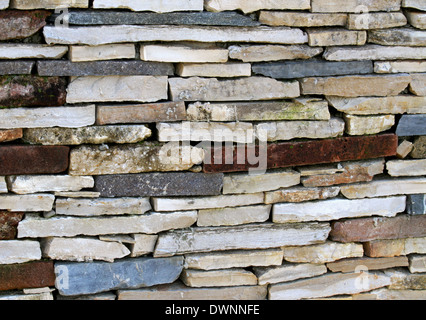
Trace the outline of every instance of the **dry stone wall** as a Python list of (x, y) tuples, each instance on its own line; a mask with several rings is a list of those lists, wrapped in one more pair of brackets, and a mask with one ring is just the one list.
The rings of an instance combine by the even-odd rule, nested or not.
[(339, 298), (346, 299), (426, 299), (426, 4), (424, 0), (339, 1), (335, 0), (196, 0), (158, 1), (84, 0), (72, 1), (0, 0), (0, 299), (133, 299), (178, 300), (203, 299), (238, 300)]

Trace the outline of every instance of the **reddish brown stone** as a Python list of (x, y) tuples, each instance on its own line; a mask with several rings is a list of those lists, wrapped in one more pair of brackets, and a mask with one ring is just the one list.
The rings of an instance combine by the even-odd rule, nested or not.
[(52, 14), (48, 11), (40, 10), (30, 11), (10, 10), (5, 11), (0, 11), (0, 40), (4, 40), (25, 38), (31, 36), (42, 28), (46, 25), (46, 18)]
[(0, 146), (0, 176), (12, 175), (29, 174), (60, 173), (68, 169), (69, 147), (63, 146), (12, 146), (6, 145), (4, 146)]
[(20, 75), (16, 76), (0, 76), (0, 106), (7, 107), (19, 107), (42, 106), (60, 106), (66, 103), (66, 90), (67, 82), (65, 78), (55, 77), (41, 77), (29, 75)]
[(54, 286), (55, 282), (54, 266), (53, 261), (40, 261), (38, 262), (33, 262), (21, 264), (4, 265), (0, 265), (0, 290), (9, 290), (31, 288), (37, 288)]
[(25, 213), (21, 212), (14, 212), (0, 211), (0, 240), (12, 240), (16, 238), (18, 222), (19, 223), (22, 219)]
[(421, 215), (413, 216), (405, 214), (390, 218), (380, 217), (374, 217), (355, 219), (351, 219), (340, 221), (332, 222), (332, 229), (330, 233), (330, 238), (335, 241), (344, 242), (365, 242), (373, 240), (406, 238), (417, 237), (422, 237), (426, 236), (426, 215)]
[(11, 141), (22, 138), (23, 134), (23, 130), (21, 129), (9, 129), (7, 130), (0, 130), (0, 142), (6, 142)]
[[(322, 140), (314, 140), (303, 142), (290, 142), (273, 144), (269, 144), (266, 151), (267, 157), (266, 165), (268, 169), (296, 166), (330, 163), (345, 161), (377, 158), (395, 155), (398, 144), (398, 139), (396, 135), (392, 134), (385, 134), (381, 135), (371, 136), (350, 137)], [(245, 152), (244, 159), (244, 163), (240, 164), (243, 161), (237, 161), (237, 148), (234, 148), (232, 161), (225, 160), (226, 153), (226, 147), (215, 149), (211, 149), (211, 152), (206, 152), (206, 156), (205, 163), (203, 168), (204, 172), (223, 172), (246, 171), (250, 168), (254, 169), (259, 167), (259, 162), (249, 163), (249, 159), (255, 159), (247, 154), (259, 155), (259, 146), (247, 146), (242, 150)], [(233, 164), (225, 164), (231, 162)]]

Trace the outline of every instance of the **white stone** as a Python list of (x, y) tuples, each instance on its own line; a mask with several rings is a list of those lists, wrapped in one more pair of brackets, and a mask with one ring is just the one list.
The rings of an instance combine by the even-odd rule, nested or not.
[(9, 4), (9, 0), (0, 0), (0, 10), (8, 8)]
[(86, 191), (69, 192), (63, 191), (57, 191), (53, 193), (56, 197), (75, 198), (99, 198), (100, 196), (100, 192)]
[(199, 47), (187, 45), (141, 45), (140, 50), (141, 59), (145, 61), (171, 62), (175, 63), (180, 62), (182, 63), (187, 62), (201, 63), (226, 62), (228, 61), (228, 49), (203, 47)]
[(345, 132), (350, 135), (367, 135), (379, 133), (391, 129), (395, 123), (395, 115), (365, 116), (346, 115), (345, 113), (344, 118), (346, 125)]
[(367, 273), (329, 273), (318, 277), (281, 284), (272, 284), (269, 290), (269, 300), (294, 300), (314, 298), (325, 297), (363, 292), (390, 285), (391, 281), (389, 277), (380, 272), (371, 272)]
[(6, 195), (0, 195), (0, 210), (17, 211), (51, 211), (52, 209), (55, 198), (52, 194), (41, 194), (19, 195), (14, 195), (8, 194)]
[(272, 265), (277, 266), (281, 265), (283, 258), (283, 254), (282, 250), (278, 248), (273, 249), (257, 250), (245, 250), (225, 251), (202, 253), (186, 254), (184, 267), (188, 269), (198, 269), (205, 270), (224, 269), (238, 267), (243, 268), (251, 266), (270, 266)]
[(7, 186), (5, 177), (0, 176), (0, 193), (8, 193), (8, 188)]
[(257, 206), (245, 206), (241, 207), (229, 208), (207, 209), (199, 210), (198, 215), (197, 226), (221, 226), (225, 225), (227, 226), (244, 224), (260, 222), (264, 222), (269, 219), (271, 209), (271, 205), (259, 205)]
[(327, 267), (323, 264), (312, 264), (306, 263), (300, 264), (284, 263), (283, 265), (275, 267), (255, 267), (254, 270), (255, 275), (258, 277), (258, 282), (260, 285), (287, 282), (303, 278), (309, 278), (321, 275), (327, 272)]
[(41, 44), (36, 44), (4, 43), (0, 43), (0, 59), (29, 59), (33, 58), (42, 59), (58, 59), (64, 56), (68, 51), (68, 46), (52, 46)]
[(426, 59), (426, 47), (385, 46), (369, 44), (364, 46), (354, 47), (345, 46), (339, 47), (333, 47), (327, 48), (323, 56), (325, 60), (338, 61), (367, 60), (387, 60), (422, 59)]
[(89, 0), (11, 0), (10, 8), (25, 10), (28, 9), (55, 9), (59, 7), (76, 8), (88, 8), (89, 4)]
[(89, 126), (94, 124), (96, 120), (96, 105), (87, 105), (89, 106), (73, 107), (69, 107), (65, 106), (59, 107), (29, 108), (18, 108), (0, 109), (0, 129), (6, 129), (20, 128), (65, 127), (72, 128)]
[(297, 138), (307, 138), (314, 139), (338, 137), (343, 135), (345, 126), (345, 122), (340, 118), (333, 118), (329, 121), (289, 121), (269, 122), (265, 122), (255, 125), (256, 135), (259, 138), (266, 135), (268, 141), (289, 140)]
[(187, 211), (185, 212), (172, 212), (165, 214), (157, 213), (153, 213), (145, 215), (139, 215), (111, 217), (90, 217), (86, 218), (78, 217), (54, 217), (49, 219), (45, 219), (37, 217), (28, 216), (18, 224), (18, 238), (61, 237), (73, 237), (79, 235), (87, 235), (92, 236), (106, 234), (126, 234), (137, 233), (156, 234), (163, 231), (172, 229), (187, 228), (194, 224), (197, 219), (197, 211)]
[(411, 273), (422, 273), (426, 272), (426, 255), (412, 255), (408, 257), (409, 261), (409, 269)]
[(24, 301), (31, 301), (54, 300), (52, 293), (48, 292), (49, 293), (45, 293), (25, 294), (20, 294), (2, 295), (0, 296), (0, 300)]
[(217, 122), (183, 122), (181, 123), (157, 123), (158, 141), (162, 142), (177, 141), (207, 141), (222, 142), (253, 143), (254, 139), (254, 131), (252, 123), (238, 122), (223, 123)]
[(272, 216), (273, 222), (278, 223), (285, 223), (311, 221), (322, 221), (337, 220), (342, 218), (355, 217), (363, 217), (376, 215), (379, 216), (392, 217), (405, 210), (406, 200), (406, 196), (398, 196), (400, 197), (378, 198), (357, 200), (337, 199), (333, 199), (318, 201), (313, 201), (301, 203), (281, 203), (273, 205)]
[(312, 0), (312, 7), (311, 11), (314, 12), (361, 12), (384, 11), (398, 11), (400, 8), (401, 0), (351, 0), (347, 1), (343, 4), (340, 0)]
[(290, 44), (298, 44), (307, 43), (308, 39), (307, 34), (301, 30), (296, 28), (277, 27), (273, 28), (263, 26), (255, 27), (242, 27), (238, 28), (232, 27), (199, 26), (163, 26), (159, 25), (155, 26), (145, 26), (118, 25), (114, 26), (105, 26), (62, 28), (58, 28), (51, 26), (44, 27), (43, 31), (47, 44), (78, 44), (97, 45), (113, 43), (134, 42), (148, 42), (157, 41), (170, 42), (185, 41), (208, 42), (252, 42), (267, 43)]
[(426, 11), (426, 3), (423, 1), (425, 0), (402, 0), (402, 7), (406, 7), (418, 9), (424, 11)]
[(386, 166), (389, 175), (394, 176), (419, 176), (426, 175), (426, 159), (420, 159), (418, 160), (391, 160), (387, 161)]
[(55, 260), (60, 260), (84, 262), (89, 262), (93, 260), (100, 260), (112, 262), (116, 259), (122, 258), (130, 254), (130, 252), (125, 245), (115, 242), (110, 242), (87, 238), (49, 238), (42, 241), (42, 248), (43, 256)]
[(134, 241), (135, 242), (130, 245), (131, 251), (131, 257), (138, 257), (146, 254), (151, 253), (154, 251), (155, 245), (158, 238), (158, 235), (139, 234), (135, 234), (133, 235)]
[(201, 77), (220, 77), (224, 78), (241, 77), (247, 77), (251, 76), (251, 64), (247, 63), (207, 63), (203, 64), (191, 63), (181, 63), (177, 65), (176, 72), (180, 77), (192, 77), (196, 76)]
[(201, 270), (193, 270), (187, 269), (183, 271), (180, 278), (184, 284), (190, 287), (223, 287), (234, 286), (253, 285), (257, 285), (257, 278), (252, 272), (239, 268), (232, 268), (234, 269), (211, 270), (207, 271)]
[(426, 178), (401, 178), (399, 179), (388, 179), (378, 180), (370, 182), (347, 185), (341, 187), (341, 192), (345, 197), (350, 199), (380, 197), (385, 196), (409, 194), (417, 194), (426, 193)]
[(342, 243), (327, 241), (325, 243), (316, 245), (306, 246), (283, 247), (284, 260), (289, 262), (306, 263), (310, 263), (317, 264), (331, 262), (345, 258), (351, 258), (362, 257), (364, 253), (363, 246), (362, 244), (352, 243)]
[(40, 244), (38, 241), (24, 240), (2, 240), (0, 243), (0, 264), (8, 264), (23, 263), (34, 260), (41, 260), (41, 253)]
[(79, 77), (74, 80), (68, 85), (66, 103), (93, 102), (115, 102), (124, 101), (147, 102), (153, 102), (168, 98), (167, 91), (167, 77), (161, 76), (88, 76), (84, 77)]
[(71, 62), (94, 61), (103, 60), (126, 59), (134, 59), (136, 56), (136, 50), (134, 44), (107, 44), (109, 45), (91, 46), (70, 46), (69, 54), (69, 58)]
[(79, 191), (84, 188), (94, 188), (94, 179), (89, 176), (76, 177), (65, 175), (24, 175), (22, 176), (7, 176), (7, 182), (11, 192), (18, 194), (28, 194), (40, 192), (61, 191)]
[(225, 194), (253, 193), (265, 191), (275, 190), (280, 188), (284, 188), (296, 185), (300, 183), (300, 173), (292, 170), (280, 170), (276, 171), (272, 171), (261, 174), (251, 174), (243, 173), (229, 174), (225, 175), (223, 182), (223, 189), (222, 193)]
[(411, 73), (426, 72), (426, 61), (376, 61), (374, 64), (374, 73)]
[(263, 203), (264, 197), (263, 193), (255, 193), (253, 194), (229, 195), (225, 195), (206, 197), (196, 197), (164, 198), (152, 198), (152, 201), (155, 211), (167, 211), (186, 210), (207, 209), (242, 206)]
[(216, 12), (226, 11), (241, 10), (245, 13), (250, 13), (256, 11), (263, 10), (261, 9), (272, 10), (276, 9), (279, 10), (303, 10), (311, 8), (309, 0), (258, 0), (254, 1), (246, 0), (205, 0), (205, 6), (206, 10)]
[(409, 23), (410, 24), (416, 28), (421, 29), (426, 29), (426, 13), (424, 12), (406, 11), (407, 18)]
[(130, 9), (134, 11), (151, 11), (159, 13), (178, 11), (203, 11), (203, 0), (181, 0), (177, 1), (173, 0), (162, 0), (162, 1), (144, 0), (95, 0), (93, 4), (93, 8), (98, 9)]

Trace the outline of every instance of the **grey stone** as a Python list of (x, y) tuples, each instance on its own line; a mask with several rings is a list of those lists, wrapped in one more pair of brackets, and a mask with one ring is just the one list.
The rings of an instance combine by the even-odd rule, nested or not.
[[(217, 13), (209, 12), (176, 12), (164, 13), (138, 12), (134, 12), (98, 10), (89, 10), (85, 11), (70, 11), (68, 16), (70, 25), (119, 25), (125, 23), (127, 25), (202, 25), (225, 26), (257, 26), (261, 24), (247, 16), (242, 15), (235, 12), (221, 12)], [(46, 20), (53, 23), (59, 16), (59, 14), (54, 14)]]
[(253, 73), (279, 79), (289, 79), (316, 76), (329, 76), (338, 75), (361, 74), (366, 74), (373, 73), (373, 65), (372, 61), (363, 61), (335, 62), (319, 61), (312, 60), (314, 61), (290, 61), (271, 63), (259, 63), (252, 66)]
[(60, 61), (52, 60), (50, 61), (39, 61), (37, 64), (38, 75), (43, 76), (101, 76), (124, 75), (153, 75), (157, 76), (164, 75), (174, 75), (174, 69), (173, 64), (157, 62), (135, 61), (95, 61), (74, 63), (69, 61), (59, 60)]
[(56, 280), (55, 285), (61, 295), (69, 296), (76, 295), (91, 294), (119, 289), (132, 289), (152, 286), (160, 284), (172, 283), (178, 278), (183, 268), (183, 257), (177, 256), (178, 257), (155, 259), (149, 258), (126, 259), (113, 263), (103, 262), (81, 263), (56, 263), (55, 268)]
[(419, 114), (417, 115), (403, 115), (398, 124), (397, 131), (396, 129), (396, 134), (399, 136), (417, 136), (426, 135), (426, 125), (425, 127), (426, 119), (426, 114)]
[(413, 215), (426, 214), (426, 194), (415, 194), (413, 195), (408, 195), (407, 198), (407, 213)]
[(0, 75), (5, 75), (26, 74), (31, 74), (32, 69), (34, 65), (34, 61), (0, 61)]
[(131, 174), (95, 176), (95, 190), (101, 193), (101, 197), (129, 197), (152, 196), (197, 196), (220, 195), (223, 182), (223, 173), (212, 174), (185, 172), (164, 172), (162, 173), (153, 173)]

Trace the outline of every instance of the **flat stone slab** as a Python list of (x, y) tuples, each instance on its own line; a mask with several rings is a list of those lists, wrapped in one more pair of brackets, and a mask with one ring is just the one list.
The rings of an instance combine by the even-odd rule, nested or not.
[(323, 57), (324, 59), (334, 61), (368, 60), (390, 60), (425, 59), (426, 55), (426, 48), (422, 47), (393, 46), (385, 46), (373, 44), (367, 44), (367, 45), (355, 47), (344, 46), (340, 47), (330, 47), (325, 50)]
[(424, 11), (426, 11), (426, 4), (421, 0), (403, 0), (402, 5), (402, 7), (406, 7), (418, 9)]
[(89, 0), (14, 0), (11, 4), (10, 8), (21, 9), (19, 10), (28, 9), (35, 9), (40, 8), (51, 9), (55, 9), (60, 5), (73, 8), (88, 8), (89, 4)]
[(5, 11), (0, 11), (0, 40), (20, 39), (29, 37), (34, 34), (41, 29), (46, 25), (46, 18), (51, 14), (49, 11), (41, 10), (30, 11), (12, 10)]
[[(76, 11), (70, 10), (68, 14), (69, 19), (68, 22), (71, 25), (117, 25), (122, 24), (124, 20), (127, 25), (200, 25), (223, 26), (257, 26), (261, 24), (247, 16), (234, 12), (222, 12), (218, 13), (208, 12), (167, 12), (163, 13), (141, 12), (110, 11), (108, 10), (94, 10)], [(46, 20), (52, 23), (60, 15), (54, 14)]]
[(389, 175), (394, 176), (419, 176), (426, 175), (426, 159), (419, 159), (417, 160), (390, 160), (386, 163), (386, 167)]
[(368, 39), (369, 43), (373, 43), (383, 45), (406, 46), (426, 46), (426, 32), (410, 28), (393, 28), (389, 29), (372, 30), (368, 32)]
[(103, 8), (112, 9), (129, 9), (133, 11), (152, 11), (160, 13), (164, 12), (183, 11), (203, 11), (203, 0), (181, 0), (178, 2), (162, 2), (147, 0), (94, 0), (93, 4), (93, 8), (98, 9), (105, 9)]
[(362, 30), (388, 28), (403, 26), (407, 24), (407, 19), (402, 12), (378, 12), (368, 13), (364, 12), (359, 14), (349, 14), (348, 19), (347, 25), (349, 29), (355, 29)]
[(154, 253), (154, 257), (169, 256), (188, 253), (243, 249), (262, 249), (294, 245), (304, 245), (324, 242), (328, 235), (330, 228), (328, 223), (316, 223), (294, 224), (277, 225), (270, 223), (264, 224), (252, 224), (248, 226), (224, 227), (207, 227), (195, 228), (191, 230), (184, 230), (167, 232), (160, 235)]
[(161, 173), (149, 173), (133, 174), (113, 175), (95, 176), (95, 186), (94, 190), (99, 191), (102, 197), (134, 197), (157, 196), (207, 196), (220, 195), (223, 182), (223, 174), (210, 174), (186, 172), (165, 172)]
[(146, 75), (160, 76), (165, 75), (174, 75), (174, 68), (172, 64), (154, 62), (138, 61), (100, 61), (78, 62), (62, 61), (37, 61), (37, 71), (40, 76), (112, 76), (116, 75), (121, 76)]
[(4, 195), (0, 195), (0, 210), (4, 210), (18, 212), (27, 212), (31, 211), (36, 212), (48, 212), (52, 210), (55, 198), (52, 194), (38, 194), (22, 195), (6, 194)]
[(87, 294), (91, 294), (119, 289), (128, 289), (153, 286), (155, 285), (174, 282), (179, 276), (183, 267), (183, 257), (159, 258), (139, 258), (122, 260), (112, 263), (103, 262), (81, 263), (55, 263), (56, 287), (61, 295), (67, 296)]
[(9, 146), (5, 145), (0, 147), (0, 175), (14, 175), (59, 173), (65, 171), (68, 167), (69, 147), (63, 146)]
[(426, 248), (425, 246), (426, 242), (426, 237), (418, 237), (416, 238), (402, 238), (386, 240), (374, 240), (366, 242), (364, 244), (365, 255), (376, 258), (377, 257), (383, 257), (406, 256), (412, 254), (426, 254)]
[(327, 273), (327, 267), (323, 264), (299, 263), (297, 264), (284, 262), (281, 266), (267, 267), (257, 267), (253, 268), (255, 273), (258, 278), (258, 282), (263, 285), (266, 284), (282, 283), (304, 278), (309, 278), (313, 277)]
[(313, 188), (299, 187), (293, 188), (286, 188), (274, 191), (265, 192), (265, 203), (268, 204), (283, 202), (297, 203), (306, 201), (315, 200), (323, 200), (336, 197), (340, 191), (340, 187)]
[(72, 62), (78, 62), (99, 61), (106, 60), (129, 59), (136, 59), (136, 48), (134, 44), (130, 43), (125, 43), (123, 44), (110, 44), (95, 46), (70, 46), (69, 51), (68, 59)]
[(311, 12), (353, 12), (351, 13), (359, 12), (359, 6), (364, 5), (368, 11), (366, 12), (379, 11), (398, 11), (401, 5), (401, 1), (397, 0), (377, 0), (373, 2), (360, 0), (352, 1), (345, 6), (342, 6), (342, 3), (338, 0), (312, 0), (312, 7)]
[(68, 51), (68, 46), (52, 46), (44, 44), (20, 43), (0, 43), (0, 58), (3, 59), (59, 59), (65, 55)]
[(365, 31), (348, 30), (344, 28), (332, 27), (334, 28), (323, 28), (307, 29), (309, 40), (308, 42), (310, 46), (336, 46), (355, 45), (360, 46), (365, 44), (367, 40), (367, 32)]
[(359, 61), (341, 62), (317, 61), (289, 61), (283, 62), (257, 63), (252, 65), (252, 69), (254, 73), (278, 79), (289, 79), (309, 77), (324, 76), (346, 75), (355, 74), (364, 74), (373, 73), (373, 63), (370, 61)]
[(262, 9), (271, 10), (275, 9), (280, 10), (290, 9), (291, 10), (299, 10), (310, 9), (310, 0), (300, 0), (274, 1), (262, 0), (256, 1), (234, 0), (206, 0), (205, 3), (205, 9), (209, 11), (218, 12), (225, 11), (240, 10), (244, 12), (244, 13), (248, 13), (261, 10)]
[(41, 260), (41, 253), (40, 244), (38, 241), (26, 240), (9, 240), (5, 241), (0, 241), (0, 264), (9, 264), (24, 263), (30, 261), (37, 260)]
[(32, 61), (0, 61), (0, 75), (12, 75), (31, 74), (33, 67), (36, 63)]
[(346, 115), (346, 113), (343, 117), (345, 121), (346, 125), (345, 132), (350, 135), (366, 135), (375, 134), (389, 130), (394, 126), (395, 122), (395, 115), (387, 115), (365, 116)]
[(93, 178), (89, 176), (85, 177), (74, 177), (66, 175), (25, 175), (23, 176), (8, 176), (7, 181), (10, 191), (17, 194), (28, 194), (41, 192), (62, 191), (79, 191), (85, 188), (93, 188), (94, 184)]
[(53, 261), (35, 261), (37, 262), (32, 262), (20, 264), (6, 265), (0, 265), (0, 276), (2, 280), (0, 284), (0, 290), (8, 290), (32, 288), (53, 287), (55, 282), (55, 278)]
[(206, 271), (202, 270), (198, 270), (184, 269), (180, 277), (180, 278), (184, 284), (190, 287), (219, 287), (253, 285), (257, 285), (257, 277), (250, 271), (240, 268), (231, 268), (233, 269), (211, 270)]
[(204, 63), (223, 63), (228, 61), (228, 50), (223, 48), (195, 45), (178, 45), (170, 44), (166, 45), (144, 44), (140, 48), (140, 56), (142, 60), (147, 61), (172, 62), (173, 63), (183, 62)]
[(426, 125), (425, 127), (426, 119), (426, 115), (422, 114), (418, 114), (420, 115), (403, 115), (399, 122), (397, 127), (396, 134), (399, 136), (417, 136), (426, 135)]
[(398, 257), (393, 257), (373, 258), (365, 257), (350, 259), (341, 259), (343, 260), (327, 263), (327, 268), (334, 272), (341, 272), (346, 273), (351, 272), (355, 272), (360, 265), (365, 266), (370, 270), (378, 270), (399, 267), (409, 267), (408, 258), (405, 256)]
[(304, 27), (313, 27), (336, 26), (346, 26), (347, 20), (347, 14), (341, 13), (314, 13), (302, 11), (261, 11), (259, 17), (259, 21), (264, 24), (272, 26)]

